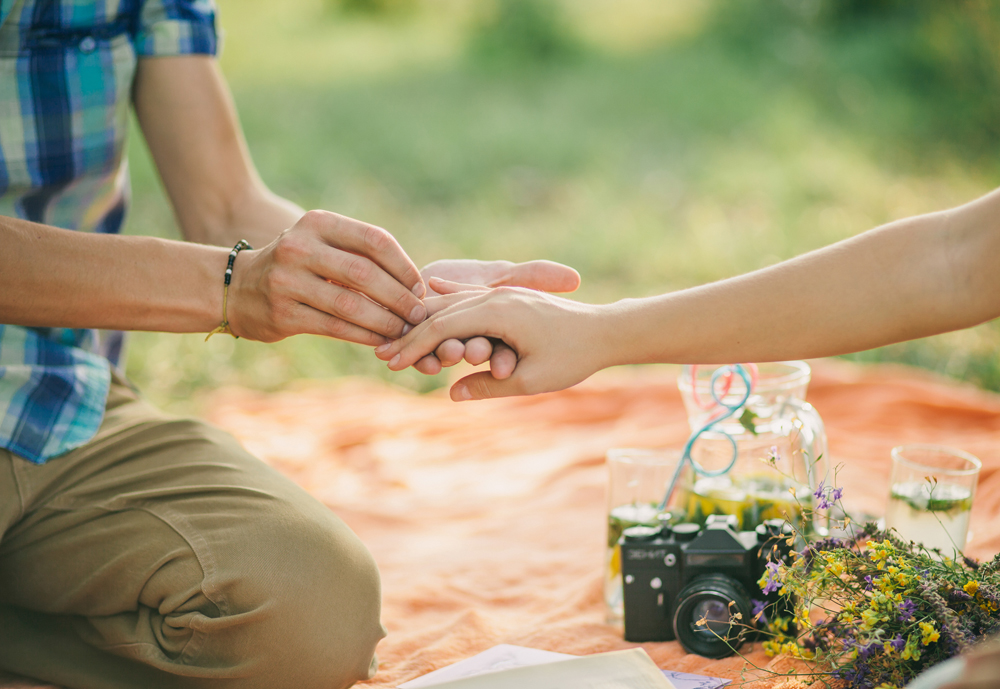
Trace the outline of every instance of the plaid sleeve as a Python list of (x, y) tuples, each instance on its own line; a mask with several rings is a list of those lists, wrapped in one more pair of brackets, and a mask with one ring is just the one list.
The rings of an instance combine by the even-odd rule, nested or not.
[(218, 47), (218, 38), (216, 30), (216, 8), (213, 0), (145, 0), (142, 5), (135, 42), (137, 56), (167, 56), (193, 54), (216, 55)]

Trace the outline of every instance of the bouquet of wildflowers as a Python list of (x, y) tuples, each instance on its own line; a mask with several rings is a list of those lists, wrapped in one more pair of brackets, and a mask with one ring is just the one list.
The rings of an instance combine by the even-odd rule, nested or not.
[[(862, 689), (884, 689), (902, 687), (923, 670), (962, 651), (989, 634), (1000, 631), (1000, 554), (985, 565), (961, 556), (955, 559), (913, 543), (902, 542), (891, 532), (879, 531), (873, 523), (856, 529), (850, 538), (830, 538), (809, 544), (786, 562), (771, 562), (759, 583), (766, 594), (778, 590), (791, 603), (758, 611), (756, 622), (765, 632), (764, 649), (771, 655), (783, 654), (811, 662), (817, 673), (807, 676), (822, 683)], [(830, 489), (819, 487), (819, 503), (831, 503)]]

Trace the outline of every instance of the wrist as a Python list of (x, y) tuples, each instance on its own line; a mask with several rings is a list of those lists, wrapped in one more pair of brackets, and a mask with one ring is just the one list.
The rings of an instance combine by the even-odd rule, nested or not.
[[(234, 324), (234, 320), (239, 321), (237, 309), (234, 305), (234, 295), (239, 291), (237, 285), (244, 283), (235, 275), (245, 273), (247, 268), (244, 264), (238, 272), (236, 266), (236, 260), (240, 253), (253, 249), (246, 240), (240, 239), (226, 257), (226, 266), (222, 274), (221, 295), (222, 293), (221, 307), (217, 312), (220, 319), (217, 325), (206, 336), (206, 341), (214, 334), (228, 334), (237, 339), (243, 331), (239, 323)], [(249, 257), (244, 257), (243, 264), (249, 263)]]
[(586, 321), (590, 330), (589, 337), (590, 344), (588, 354), (593, 372), (618, 365), (633, 363), (630, 359), (633, 355), (629, 343), (630, 337), (627, 329), (630, 325), (628, 310), (623, 301), (610, 304), (590, 305)]
[(605, 354), (602, 367), (631, 364), (670, 363), (680, 360), (680, 354), (672, 349), (676, 340), (666, 322), (668, 315), (662, 311), (670, 310), (666, 295), (657, 298), (627, 299), (601, 306), (602, 338), (599, 350)]

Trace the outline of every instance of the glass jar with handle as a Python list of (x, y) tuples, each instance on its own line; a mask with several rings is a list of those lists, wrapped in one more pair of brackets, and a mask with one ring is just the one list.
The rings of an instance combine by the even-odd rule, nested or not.
[(805, 397), (812, 370), (803, 360), (727, 367), (684, 366), (678, 384), (694, 435), (688, 446), (694, 471), (677, 487), (679, 498), (686, 507), (685, 520), (701, 524), (712, 514), (735, 514), (742, 529), (749, 530), (768, 519), (784, 518), (803, 531), (827, 532), (829, 518), (825, 510), (817, 509), (814, 493), (828, 480), (827, 438), (822, 419)]

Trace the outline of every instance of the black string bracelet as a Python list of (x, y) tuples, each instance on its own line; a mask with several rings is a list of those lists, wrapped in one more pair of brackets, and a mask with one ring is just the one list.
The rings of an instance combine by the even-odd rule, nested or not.
[(206, 335), (205, 342), (213, 335), (220, 333), (227, 333), (236, 339), (240, 337), (234, 334), (231, 330), (227, 315), (228, 291), (232, 276), (235, 259), (239, 252), (245, 249), (252, 250), (252, 246), (244, 239), (240, 239), (229, 254), (227, 266), (224, 277), (223, 318), (222, 323)]

